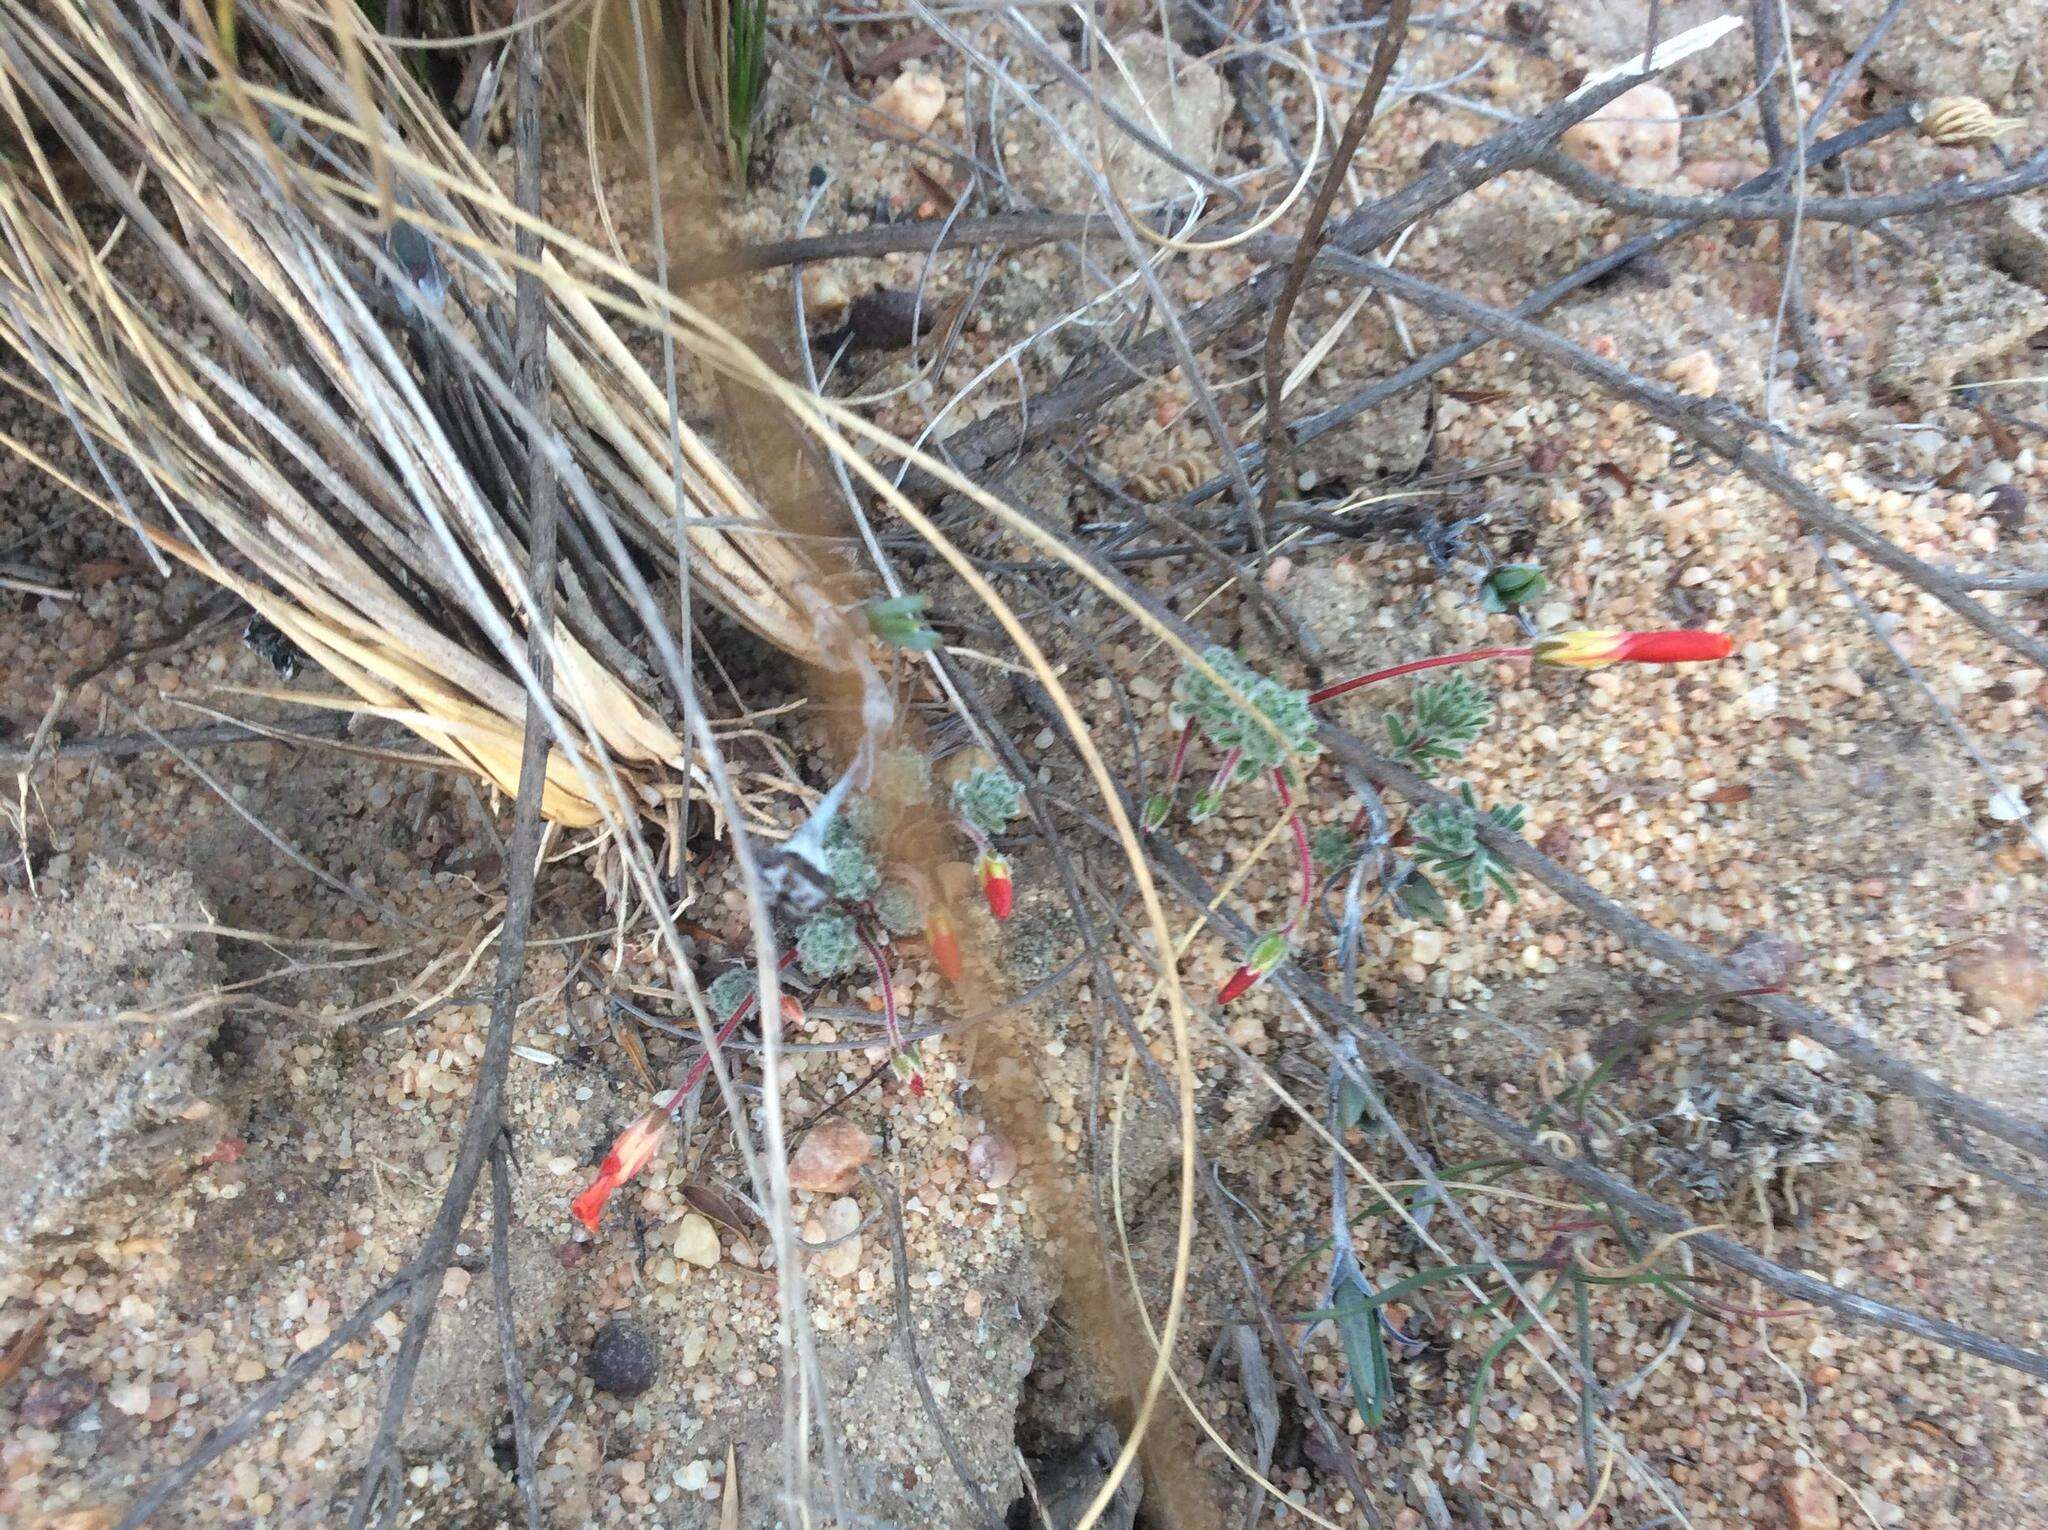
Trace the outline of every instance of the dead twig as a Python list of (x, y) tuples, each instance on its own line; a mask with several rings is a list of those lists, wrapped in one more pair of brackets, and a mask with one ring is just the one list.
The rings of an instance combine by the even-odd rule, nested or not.
[[(1565, 131), (1659, 70), (1639, 65), (1590, 83), (1538, 113), (1472, 147), (1446, 157), (1401, 188), (1344, 219), (1330, 235), (1325, 250), (1355, 252), (1376, 248), (1411, 224), (1508, 171), (1526, 166)], [(985, 472), (991, 465), (1078, 418), (1090, 416), (1176, 359), (1176, 338), (1162, 327), (1033, 399), (1028, 419), (1020, 423), (997, 415), (952, 433), (934, 453), (971, 478)], [(1286, 272), (1272, 268), (1242, 286), (1189, 311), (1182, 323), (1186, 342), (1201, 346), (1277, 301)], [(926, 474), (905, 474), (906, 492), (930, 500), (942, 487)]]
[[(1947, 1085), (1809, 1005), (1781, 995), (1757, 995), (1741, 1001), (1765, 1013), (1783, 1027), (1819, 1043), (1932, 1111), (1987, 1133), (2048, 1162), (2048, 1128), (2022, 1120)], [(1751, 984), (1728, 964), (1650, 923), (1607, 898), (1518, 835), (1501, 831), (1482, 816), (1477, 821), (1477, 835), (1510, 866), (1540, 882), (1590, 919), (1641, 951), (1694, 976), (1718, 991), (1738, 991)], [(1335, 761), (1358, 770), (1375, 784), (1419, 805), (1446, 805), (1455, 801), (1401, 766), (1379, 757), (1348, 731), (1326, 724), (1319, 734)]]
[[(1574, 194), (1615, 212), (1694, 221), (1782, 221), (1797, 213), (1807, 220), (1869, 227), (1887, 220), (1948, 211), (2018, 195), (2048, 184), (2048, 148), (2040, 149), (2004, 175), (1979, 180), (1948, 182), (1911, 191), (1879, 195), (1799, 198), (1784, 192), (1752, 193), (1741, 190), (1721, 196), (1673, 195), (1631, 187), (1598, 174), (1554, 151), (1537, 156), (1531, 167)], [(1809, 167), (1819, 161), (1809, 154)]]
[[(1757, 995), (1744, 1000), (1789, 1029), (1825, 1046), (1934, 1112), (1989, 1134), (2048, 1162), (2048, 1127), (2024, 1121), (1947, 1085), (1814, 1008), (1781, 995)], [(1517, 834), (1506, 832), (1481, 815), (1476, 823), (1477, 836), (1511, 866), (1535, 878), (1580, 911), (1640, 951), (1703, 979), (1716, 990), (1735, 991), (1752, 985), (1713, 956), (1664, 931), (1607, 898)], [(1347, 730), (1325, 721), (1318, 736), (1335, 761), (1379, 788), (1391, 790), (1412, 803), (1455, 806), (1454, 800), (1412, 772), (1378, 755)], [(1103, 561), (1089, 546), (1076, 543), (1072, 551), (1122, 594), (1197, 650), (1209, 641), (1152, 594)]]
[[(1297, 445), (1332, 431), (1366, 410), (1415, 387), (1494, 339), (1490, 331), (1473, 330), (1343, 401), (1295, 423), (1292, 434)], [(1566, 297), (1626, 268), (1629, 264), (1707, 226), (1707, 220), (1692, 217), (1644, 234), (1528, 295), (1509, 312), (1518, 319), (1530, 319), (1555, 306)], [(1911, 111), (1903, 105), (1813, 146), (1808, 155), (1809, 167), (1825, 163), (1911, 124)], [(1785, 179), (1781, 170), (1772, 170), (1751, 179), (1738, 192), (1773, 188)], [(1212, 497), (1218, 486), (1213, 480), (1189, 497), (1196, 500)]]
[[(1684, 1214), (1581, 1159), (1561, 1157), (1540, 1141), (1537, 1135), (1473, 1091), (1444, 1076), (1354, 1011), (1291, 963), (1270, 978), (1353, 1039), (1373, 1063), (1398, 1072), (1536, 1163), (1656, 1230), (1683, 1236), (1696, 1253), (1758, 1280), (1783, 1295), (1824, 1307), (1841, 1317), (1891, 1329), (2040, 1378), (2048, 1379), (2048, 1355), (2018, 1347), (1955, 1323), (1841, 1289), (1831, 1283), (1785, 1267), (1728, 1238), (1697, 1228)], [(1228, 908), (1214, 905), (1215, 893), (1208, 881), (1175, 847), (1162, 843), (1153, 846), (1153, 861), (1163, 876), (1227, 938), (1248, 943), (1253, 928)], [(1370, 761), (1382, 782), (1418, 802), (1456, 803), (1408, 772), (1376, 758), (1354, 741), (1341, 757), (1354, 764)], [(1486, 836), (1503, 853), (1513, 843), (1531, 849), (1515, 836)], [(1342, 730), (1323, 729), (1326, 744)]]
[(417, 1258), (377, 1291), (331, 1332), (326, 1340), (296, 1357), (275, 1379), (252, 1396), (226, 1422), (210, 1430), (188, 1457), (156, 1478), (122, 1516), (115, 1530), (142, 1530), (214, 1460), (250, 1436), (258, 1425), (322, 1370), (336, 1352), (358, 1340), (379, 1318), (402, 1302), (425, 1274), (425, 1265)]
[(1351, 163), (1374, 117), (1405, 40), (1411, 0), (1388, 0), (1383, 27), (1367, 83), (1353, 105), (1342, 136), (1325, 171), (1270, 317), (1261, 358), (1265, 416), (1263, 433), (1265, 479), (1251, 527), (1262, 557), (1268, 552), (1266, 525), (1276, 506), (1287, 467), (1289, 446), (1282, 392), (1288, 330), (1301, 289), (1305, 283), (1338, 191), (1344, 184)]
[[(428, 1265), (408, 1298), (406, 1321), (379, 1425), (349, 1518), (350, 1530), (360, 1530), (381, 1497), (384, 1524), (395, 1522), (403, 1501), (403, 1476), (396, 1454), (397, 1440), (449, 1262), (487, 1156), (500, 1142), (505, 1084), (524, 977), (543, 829), (540, 806), (551, 740), (546, 712), (529, 701), (525, 714), (518, 784), (506, 862), (506, 902), (489, 1023), (457, 1161), (420, 1256)], [(529, 533), (525, 602), (529, 614), (527, 655), (535, 695), (548, 695), (552, 679), (560, 495), (544, 444), (549, 410), (546, 352), (546, 292), (537, 271), (523, 264), (516, 280), (516, 358), (520, 398), (535, 423), (526, 462)], [(540, 186), (538, 95), (541, 71), (536, 28), (529, 28), (522, 48), (516, 133), (518, 195), (530, 211), (538, 209)], [(522, 227), (517, 237), (523, 260), (538, 264), (540, 236)], [(529, 1459), (523, 1492), (534, 1495)], [(537, 1523), (538, 1496), (530, 1496), (529, 1512)]]
[(491, 1153), (493, 1224), (490, 1264), (501, 1354), (507, 1385), (509, 1418), (515, 1454), (517, 1480), (528, 1530), (539, 1530), (543, 1523), (523, 1372), (517, 1346), (515, 1293), (510, 1270), (510, 1144), (502, 1132)]
[(100, 735), (44, 748), (32, 758), (29, 750), (0, 752), (0, 770), (26, 769), (31, 763), (77, 759), (124, 760), (172, 749), (205, 749), (253, 743), (303, 741), (309, 744), (323, 744), (344, 732), (350, 719), (344, 714), (317, 712), (289, 718), (292, 730), (261, 731), (255, 727), (236, 723), (177, 729), (154, 734), (143, 732)]

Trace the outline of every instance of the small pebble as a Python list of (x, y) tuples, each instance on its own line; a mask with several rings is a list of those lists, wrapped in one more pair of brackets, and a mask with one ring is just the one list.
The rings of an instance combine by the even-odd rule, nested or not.
[(1961, 998), (1966, 1012), (1996, 1025), (2020, 1023), (2032, 1017), (2048, 1000), (2048, 969), (2037, 959), (2023, 934), (2013, 932), (1966, 948), (1952, 956), (1947, 967), (1948, 982)]
[(1722, 379), (1720, 366), (1706, 348), (1700, 348), (1675, 358), (1663, 368), (1663, 377), (1682, 393), (1698, 396), (1712, 396), (1719, 392)]
[(857, 1230), (862, 1222), (858, 1203), (850, 1197), (842, 1197), (829, 1203), (822, 1212), (808, 1219), (803, 1229), (803, 1236), (808, 1243), (835, 1245), (813, 1256), (817, 1268), (829, 1278), (844, 1280), (859, 1272), (863, 1241)]
[(820, 1123), (806, 1134), (789, 1161), (790, 1182), (796, 1189), (840, 1196), (857, 1185), (861, 1170), (872, 1157), (872, 1145), (866, 1133), (843, 1116), (833, 1116)]
[(992, 1133), (985, 1133), (976, 1137), (969, 1146), (968, 1155), (969, 1167), (976, 1177), (991, 1188), (1000, 1189), (1011, 1183), (1017, 1173), (1018, 1163), (1016, 1152), (1004, 1138)]
[(906, 70), (873, 98), (868, 108), (861, 113), (862, 126), (889, 137), (911, 139), (922, 135), (931, 127), (945, 106), (947, 95), (945, 84), (934, 75)]
[(1805, 950), (1796, 941), (1765, 931), (1755, 931), (1745, 936), (1728, 954), (1727, 960), (1748, 986), (1755, 987), (1783, 986), (1805, 961)]
[(1681, 120), (1677, 104), (1669, 90), (1651, 82), (1631, 88), (1582, 122), (1565, 131), (1559, 143), (1563, 152), (1589, 169), (1629, 185), (1650, 186), (1670, 180), (1680, 169)]
[(1840, 1522), (1839, 1508), (1833, 1488), (1811, 1467), (1800, 1467), (1781, 1478), (1780, 1489), (1790, 1530), (1839, 1530)]
[(719, 1262), (721, 1255), (720, 1242), (716, 1229), (709, 1219), (698, 1213), (692, 1212), (685, 1215), (677, 1225), (673, 1235), (673, 1243), (676, 1257), (683, 1262), (702, 1268), (711, 1268)]

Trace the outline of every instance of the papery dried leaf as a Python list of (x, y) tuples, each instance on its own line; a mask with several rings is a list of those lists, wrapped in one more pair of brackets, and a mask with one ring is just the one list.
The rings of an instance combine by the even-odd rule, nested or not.
[(711, 1221), (734, 1233), (751, 1244), (753, 1236), (752, 1217), (743, 1207), (716, 1189), (697, 1183), (683, 1185), (681, 1193), (690, 1206)]

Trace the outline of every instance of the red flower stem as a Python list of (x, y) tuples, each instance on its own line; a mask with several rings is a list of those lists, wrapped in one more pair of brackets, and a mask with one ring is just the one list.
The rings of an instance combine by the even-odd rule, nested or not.
[(1420, 659), (1347, 678), (1311, 693), (1308, 699), (1310, 705), (1319, 705), (1372, 684), (1427, 670), (1504, 659), (1526, 659), (1532, 657), (1533, 649), (1527, 646), (1483, 648)]
[(956, 816), (955, 822), (965, 836), (969, 838), (979, 855), (990, 855), (994, 853), (991, 841), (973, 824), (963, 816)]
[(1191, 719), (1184, 726), (1180, 734), (1164, 788), (1164, 795), (1170, 799), (1174, 794), (1183, 775), (1191, 744), (1197, 730), (1197, 723)]
[(1306, 828), (1296, 807), (1283, 769), (1276, 768), (1271, 773), (1271, 779), (1282, 806), (1287, 810), (1298, 854), (1300, 874), (1300, 902), (1295, 914), (1289, 921), (1283, 933), (1290, 935), (1298, 928), (1312, 908), (1314, 882), (1312, 853)]
[(896, 998), (891, 975), (886, 957), (863, 920), (855, 925), (859, 937), (876, 970), (880, 992), (883, 1002), (885, 1026), (893, 1054), (901, 1054), (904, 1049), (898, 1021)]
[[(672, 1094), (668, 1110), (671, 1118), (676, 1116), (684, 1099), (697, 1087), (710, 1069), (711, 1053), (707, 1050), (692, 1064), (683, 1081)], [(758, 999), (757, 990), (748, 994), (722, 1024), (715, 1037), (715, 1044), (721, 1047), (730, 1039), (744, 1019), (753, 1009)], [(778, 963), (778, 971), (786, 969), (795, 958), (796, 952), (793, 947), (782, 955)]]
[(1244, 754), (1241, 747), (1232, 750), (1227, 754), (1219, 766), (1213, 778), (1209, 789), (1211, 794), (1219, 797), (1228, 784), (1231, 776)]

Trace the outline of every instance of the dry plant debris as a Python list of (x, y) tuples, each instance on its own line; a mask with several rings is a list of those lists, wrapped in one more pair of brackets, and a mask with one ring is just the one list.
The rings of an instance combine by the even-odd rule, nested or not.
[[(2031, 6), (1763, 0), (1727, 26), (1711, 4), (1401, 6), (1026, 12), (663, 13), (642, 37), (523, 4), (464, 39), (435, 8), (164, 10), (73, 1), (0, 10), (7, 370), (0, 649), (10, 832), (0, 902), (17, 1169), (0, 1280), (0, 1516), (21, 1524), (778, 1521), (1429, 1524), (2022, 1524), (2044, 1490), (2040, 1212), (2048, 554), (2039, 527), (2038, 197)], [(680, 47), (683, 94), (641, 61)]]

